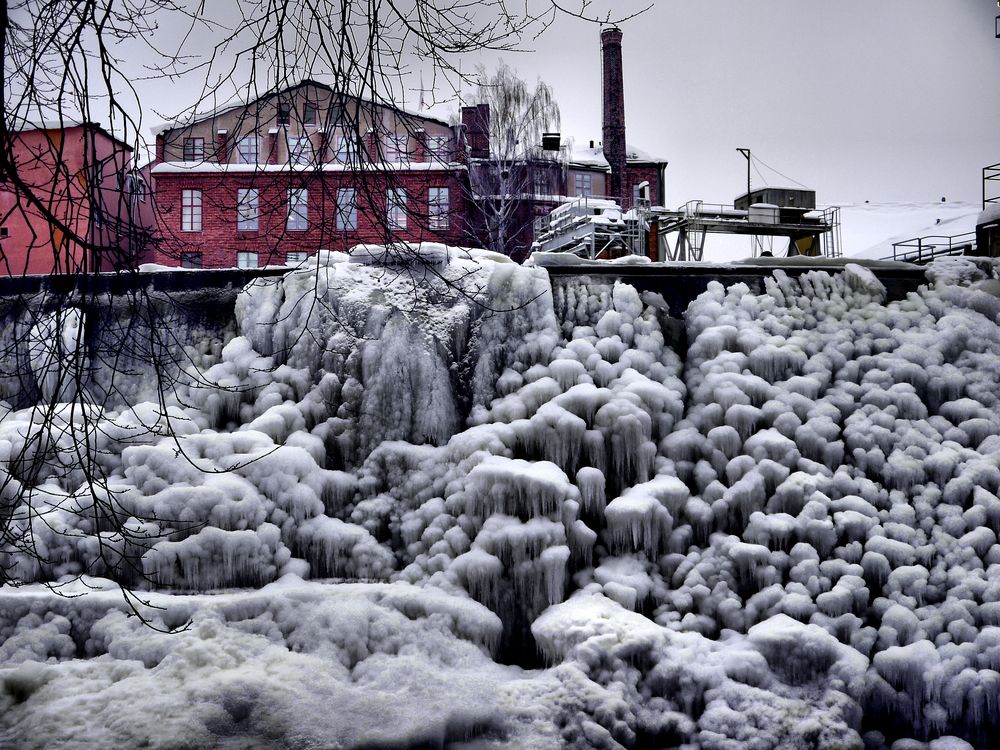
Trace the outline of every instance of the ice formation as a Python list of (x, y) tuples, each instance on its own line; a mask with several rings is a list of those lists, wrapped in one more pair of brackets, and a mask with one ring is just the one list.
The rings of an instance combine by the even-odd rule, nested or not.
[[(483, 253), (423, 244), (409, 248), (359, 247), (349, 255), (328, 253), (281, 278), (254, 282), (237, 299), (237, 329), (219, 353), (189, 362), (185, 379), (158, 404), (138, 401), (119, 410), (85, 411), (79, 398), (41, 421), (31, 408), (6, 409), (0, 424), (0, 464), (12, 513), (0, 560), (26, 585), (100, 575), (152, 593), (161, 626), (193, 623), (185, 634), (160, 636), (127, 619), (107, 593), (63, 601), (34, 586), (0, 592), (1, 741), (31, 746), (33, 729), (75, 691), (109, 707), (135, 691), (160, 692), (177, 734), (195, 746), (210, 737), (250, 738), (273, 722), (277, 746), (331, 736), (345, 746), (438, 746), (471, 740), (483, 747), (906, 748), (988, 747), (1000, 724), (1000, 311), (996, 265), (957, 258), (933, 264), (921, 289), (893, 302), (872, 270), (848, 263), (840, 273), (775, 271), (759, 291), (715, 283), (687, 308), (682, 331), (659, 296), (598, 277), (550, 279), (544, 267), (506, 264)], [(106, 746), (136, 745), (158, 728), (138, 719), (124, 735), (102, 734)], [(185, 669), (196, 676), (191, 713), (175, 705)], [(409, 714), (390, 699), (395, 680), (419, 695)], [(40, 352), (72, 336), (74, 317), (67, 317), (59, 338), (39, 329)], [(67, 731), (98, 721), (83, 708), (61, 719)], [(297, 670), (326, 670), (318, 686), (291, 675)], [(57, 369), (36, 367), (39, 393)], [(346, 707), (332, 714), (313, 693)]]

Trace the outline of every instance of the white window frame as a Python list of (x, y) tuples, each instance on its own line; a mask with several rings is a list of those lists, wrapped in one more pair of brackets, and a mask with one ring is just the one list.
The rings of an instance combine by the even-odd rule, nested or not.
[(305, 135), (299, 136), (289, 136), (287, 140), (288, 156), (289, 163), (295, 165), (306, 165), (312, 163), (314, 156), (314, 151), (311, 139)]
[(133, 173), (126, 176), (126, 190), (130, 204), (134, 206), (138, 203), (146, 203), (148, 194), (147, 185), (141, 174)]
[(354, 162), (358, 151), (357, 145), (358, 141), (356, 136), (349, 134), (340, 134), (336, 136), (336, 148), (334, 157), (337, 162), (344, 164)]
[(200, 252), (186, 252), (181, 254), (181, 268), (190, 269), (199, 269), (203, 268), (203, 254)]
[(404, 230), (407, 228), (407, 217), (406, 208), (407, 196), (405, 188), (393, 188), (388, 190), (387, 197), (387, 221), (389, 229)]
[(182, 190), (181, 213), (181, 231), (186, 232), (197, 232), (202, 230), (202, 190), (186, 189)]
[(237, 163), (244, 164), (258, 164), (260, 156), (260, 139), (255, 135), (250, 135), (240, 139), (237, 143)]
[(237, 268), (244, 269), (259, 268), (259, 254), (255, 251), (239, 251), (237, 254)]
[(355, 188), (338, 188), (336, 195), (336, 231), (347, 232), (357, 231), (358, 227), (357, 192)]
[(405, 162), (408, 158), (408, 135), (389, 134), (385, 137), (384, 144), (384, 157), (386, 162), (392, 163)]
[(188, 137), (184, 139), (183, 148), (183, 153), (184, 161), (203, 161), (205, 157), (205, 141), (204, 137)]
[(304, 251), (287, 251), (285, 259), (285, 265), (298, 265), (304, 262), (308, 259), (308, 252)]
[(450, 161), (449, 147), (450, 137), (441, 135), (428, 135), (425, 139), (427, 156), (431, 159), (442, 161)]
[(450, 226), (449, 203), (450, 199), (449, 188), (442, 186), (437, 186), (428, 188), (428, 225), (431, 230), (447, 230)]
[(575, 192), (577, 197), (593, 197), (593, 176), (589, 173), (576, 173), (574, 177), (574, 182)]
[(237, 231), (258, 231), (259, 227), (259, 193), (257, 189), (238, 189), (237, 194)]
[(642, 183), (635, 183), (632, 190), (633, 196), (633, 205), (638, 206), (643, 199), (644, 201), (643, 195), (644, 189), (651, 195), (651, 190), (649, 185), (643, 186)]
[(286, 223), (286, 229), (290, 231), (303, 231), (308, 230), (308, 190), (305, 188), (293, 188), (288, 190), (288, 211)]

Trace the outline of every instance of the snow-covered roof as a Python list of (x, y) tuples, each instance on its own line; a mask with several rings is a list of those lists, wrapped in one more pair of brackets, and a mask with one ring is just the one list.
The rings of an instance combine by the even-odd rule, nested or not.
[(252, 164), (222, 163), (207, 161), (181, 161), (179, 162), (161, 162), (151, 169), (154, 174), (244, 173), (281, 172), (289, 171), (310, 172), (320, 169), (325, 172), (359, 171), (362, 169), (376, 171), (453, 171), (468, 169), (465, 165), (460, 163), (422, 162), (366, 162), (362, 164), (325, 163), (291, 164), (287, 163), (271, 164)]
[[(565, 142), (569, 149), (569, 160), (571, 164), (583, 166), (591, 166), (610, 170), (610, 166), (604, 155), (603, 147), (599, 145), (591, 146), (576, 143), (574, 139), (568, 138)], [(666, 164), (667, 160), (650, 154), (627, 143), (626, 148), (626, 159), (630, 162)]]
[(15, 120), (11, 128), (11, 132), (29, 132), (41, 130), (63, 130), (75, 128), (88, 128), (98, 131), (110, 139), (116, 142), (125, 149), (132, 150), (132, 146), (111, 133), (99, 123), (91, 121), (67, 118), (60, 120), (51, 120), (45, 119), (30, 121), (25, 121), (19, 124)]
[[(245, 107), (254, 101), (282, 94), (307, 85), (315, 85), (335, 93), (339, 91), (336, 80), (333, 76), (315, 74), (300, 79), (295, 83), (272, 90), (258, 91), (253, 99), (249, 99), (238, 93), (226, 99), (219, 100), (209, 99), (200, 101), (195, 109), (182, 119), (162, 123), (150, 129), (154, 137), (172, 129), (186, 127), (201, 121), (214, 117), (231, 110)], [(388, 108), (412, 117), (431, 121), (452, 128), (451, 122), (424, 112), (413, 111), (389, 102), (375, 102), (345, 93), (350, 98)]]
[[(792, 192), (816, 192), (811, 188), (807, 188), (800, 186), (793, 186), (771, 185), (768, 184), (751, 187), (750, 194), (757, 193), (764, 190), (772, 190)], [(744, 191), (734, 199), (737, 201), (748, 197), (748, 193)]]
[(991, 222), (1000, 220), (1000, 203), (993, 203), (986, 206), (982, 212), (978, 215), (977, 222), (977, 226)]

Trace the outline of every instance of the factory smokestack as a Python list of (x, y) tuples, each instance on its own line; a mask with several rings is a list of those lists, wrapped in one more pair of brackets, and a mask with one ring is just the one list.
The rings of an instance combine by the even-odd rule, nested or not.
[(609, 196), (618, 199), (624, 207), (624, 182), (626, 161), (625, 121), (623, 88), (622, 31), (614, 26), (601, 31), (603, 91), (603, 149), (605, 157), (611, 168), (611, 180)]

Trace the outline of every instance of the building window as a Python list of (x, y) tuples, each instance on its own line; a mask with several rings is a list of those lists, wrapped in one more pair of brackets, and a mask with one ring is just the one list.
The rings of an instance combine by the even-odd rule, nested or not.
[(277, 125), (282, 126), (282, 125), (286, 126), (290, 124), (291, 105), (287, 102), (279, 102), (277, 109)]
[(426, 141), (426, 148), (428, 160), (432, 159), (440, 161), (450, 161), (449, 146), (449, 138), (446, 136), (427, 136)]
[(146, 203), (147, 199), (147, 187), (145, 181), (141, 175), (135, 174), (126, 175), (125, 188), (130, 204), (134, 206), (138, 203)]
[(547, 171), (542, 170), (534, 171), (533, 178), (533, 186), (535, 194), (540, 195), (549, 195), (549, 176)]
[(336, 223), (336, 227), (338, 231), (356, 231), (358, 226), (358, 219), (356, 199), (356, 190), (352, 188), (342, 188), (337, 190)]
[(396, 188), (388, 190), (387, 203), (387, 208), (388, 224), (390, 229), (406, 229), (407, 225), (406, 204), (407, 197), (405, 189), (401, 188)]
[(258, 191), (254, 189), (238, 189), (237, 216), (237, 229), (240, 231), (258, 231), (259, 201)]
[(443, 230), (449, 228), (449, 189), (445, 187), (429, 187), (428, 202), (429, 228), (436, 230)]
[(203, 258), (202, 253), (196, 252), (187, 252), (185, 253), (181, 253), (181, 268), (190, 269), (199, 269), (203, 267)]
[(349, 163), (354, 161), (357, 151), (357, 136), (342, 134), (337, 136), (336, 145), (335, 160), (339, 163)]
[(257, 164), (259, 160), (259, 139), (255, 136), (246, 136), (238, 141), (237, 146), (237, 162), (243, 164)]
[(575, 175), (575, 192), (577, 197), (589, 197), (593, 195), (592, 188), (592, 175), (587, 173), (581, 174), (579, 173)]
[(0, 227), (0, 239), (7, 238), (9, 235), (9, 231), (8, 227)]
[(317, 125), (318, 115), (318, 108), (316, 104), (312, 102), (306, 102), (303, 106), (303, 125), (309, 126), (313, 126)]
[(199, 190), (182, 190), (182, 203), (181, 230), (190, 232), (202, 230), (202, 192)]
[(308, 253), (304, 251), (292, 251), (286, 253), (285, 265), (298, 265), (306, 261), (308, 257)]
[(243, 269), (259, 268), (258, 254), (257, 252), (249, 251), (242, 251), (237, 253), (237, 267)]
[(385, 138), (384, 155), (385, 161), (390, 162), (398, 162), (405, 161), (408, 155), (408, 135), (390, 135)]
[(288, 190), (288, 213), (286, 226), (288, 230), (294, 230), (299, 231), (308, 229), (308, 189), (300, 188)]
[(644, 201), (648, 202), (649, 188), (648, 184), (645, 185), (641, 184), (635, 184), (633, 187), (633, 205), (638, 206)]
[(184, 161), (202, 161), (204, 158), (204, 138), (198, 137), (193, 137), (184, 139)]
[(313, 152), (312, 143), (308, 136), (288, 137), (288, 144), (289, 162), (294, 165), (302, 165), (311, 163), (313, 159)]

